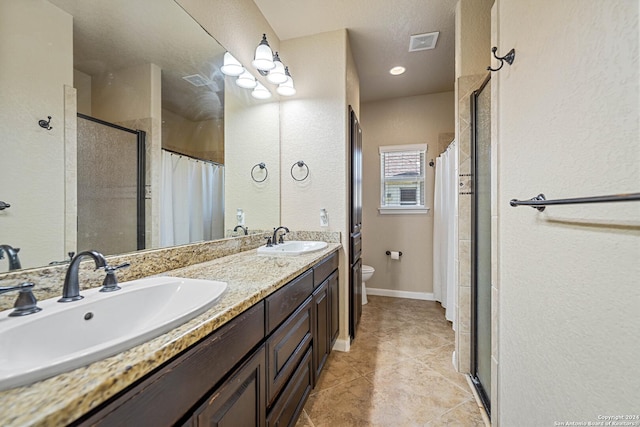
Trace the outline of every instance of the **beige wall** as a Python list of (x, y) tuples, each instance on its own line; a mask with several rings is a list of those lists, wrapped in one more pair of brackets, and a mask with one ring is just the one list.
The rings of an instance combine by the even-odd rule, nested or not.
[[(65, 127), (65, 86), (73, 86), (72, 19), (70, 15), (47, 2), (1, 1), (0, 7), (0, 100), (0, 134), (2, 185), (0, 200), (11, 204), (11, 208), (0, 211), (0, 243), (21, 248), (19, 256), (24, 268), (48, 264), (55, 257), (60, 260), (65, 258), (65, 177), (64, 173)], [(52, 130), (45, 130), (38, 125), (39, 120), (46, 119), (50, 115)], [(0, 271), (7, 271), (6, 257), (0, 263)]]
[[(394, 145), (428, 143), (427, 159), (436, 158), (440, 133), (452, 133), (454, 126), (454, 92), (445, 92), (437, 94), (400, 98), (362, 104), (361, 124), (363, 129), (363, 262), (375, 268), (376, 272), (366, 286), (370, 288), (416, 293), (413, 297), (432, 298), (433, 288), (432, 273), (433, 211), (426, 214), (382, 215), (378, 213), (380, 202), (380, 171), (378, 147), (384, 145)], [(433, 208), (434, 168), (427, 166), (426, 203), (428, 207)], [(400, 261), (393, 261), (384, 253), (388, 250), (404, 252)]]
[(74, 86), (77, 92), (77, 112), (83, 114), (90, 116), (92, 115), (92, 92), (91, 88), (92, 84), (92, 76), (75, 69), (73, 70)]
[(224, 163), (224, 119), (214, 119), (199, 121), (193, 121), (163, 108), (162, 113), (162, 148), (186, 154), (193, 157), (208, 160), (222, 164)]
[(467, 75), (472, 75), (486, 70), (486, 67), (491, 64), (488, 61), (490, 52), (483, 48), (489, 45), (491, 38), (491, 8), (495, 0), (459, 0), (456, 6), (456, 46), (455, 51), (456, 55), (455, 68), (456, 78)]
[[(348, 39), (346, 29), (281, 42), (281, 49), (292, 69), (296, 71), (293, 77), (298, 91), (296, 97), (281, 101), (281, 222), (290, 228), (300, 230), (341, 231), (344, 247), (340, 254), (340, 286), (341, 292), (340, 321), (341, 325), (339, 339), (343, 343), (348, 343), (348, 244), (348, 202), (347, 135), (348, 117), (346, 97), (347, 93), (346, 79), (347, 73)], [(301, 159), (308, 165), (310, 172), (306, 180), (299, 182), (293, 180), (290, 174), (291, 166)], [(326, 208), (329, 218), (329, 227), (320, 227), (320, 208)]]
[(498, 332), (499, 409), (496, 415), (501, 426), (526, 425), (553, 425), (557, 421), (599, 422), (598, 416), (638, 414), (640, 390), (640, 341), (637, 334), (640, 327), (640, 262), (640, 206), (639, 202), (548, 207), (543, 214), (527, 207), (510, 208), (508, 201), (513, 198), (526, 199), (543, 192), (548, 199), (638, 192), (640, 180), (640, 118), (639, 9), (637, 1), (613, 0), (605, 2), (570, 0), (560, 2), (552, 0), (529, 1), (497, 0), (497, 43), (501, 51), (516, 47), (515, 64), (493, 74), (494, 100), (497, 104), (497, 178), (494, 216), (499, 261), (493, 299), (499, 303)]
[[(236, 214), (238, 208), (243, 209), (245, 216), (245, 226), (252, 230), (271, 230), (280, 224), (280, 161), (279, 102), (257, 102), (250, 105), (239, 95), (247, 95), (247, 91), (230, 85), (226, 85), (225, 92), (225, 228), (230, 231), (238, 224)], [(263, 182), (256, 182), (250, 178), (252, 169), (258, 163), (265, 163), (268, 174)], [(260, 181), (264, 177), (258, 168), (255, 168), (255, 178)]]

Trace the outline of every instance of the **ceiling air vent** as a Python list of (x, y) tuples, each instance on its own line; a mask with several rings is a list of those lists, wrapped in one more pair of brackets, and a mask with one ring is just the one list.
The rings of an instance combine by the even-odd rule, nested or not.
[(410, 36), (410, 41), (409, 52), (413, 52), (418, 51), (427, 50), (435, 48), (436, 43), (438, 38), (439, 32), (434, 32), (430, 33), (427, 33)]
[(181, 77), (185, 80), (197, 87), (206, 86), (209, 82), (210, 81), (198, 73), (194, 75), (187, 76)]

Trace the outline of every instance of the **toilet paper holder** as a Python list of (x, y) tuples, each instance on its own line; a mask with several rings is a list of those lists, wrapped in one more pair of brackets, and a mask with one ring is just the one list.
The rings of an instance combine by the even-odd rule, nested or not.
[[(391, 251), (386, 251), (386, 255), (389, 255), (387, 256), (391, 255)], [(400, 251), (398, 252), (399, 256), (402, 256), (402, 252)]]

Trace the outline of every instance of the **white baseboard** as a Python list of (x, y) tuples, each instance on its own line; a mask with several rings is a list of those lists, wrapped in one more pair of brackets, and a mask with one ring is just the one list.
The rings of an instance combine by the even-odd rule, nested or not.
[(405, 291), (393, 290), (377, 288), (371, 288), (367, 286), (366, 291), (367, 295), (382, 296), (389, 297), (402, 298), (422, 300), (434, 301), (434, 294), (432, 293)]
[(344, 352), (348, 352), (350, 349), (350, 340), (345, 340), (337, 339), (333, 347), (333, 350), (341, 351)]

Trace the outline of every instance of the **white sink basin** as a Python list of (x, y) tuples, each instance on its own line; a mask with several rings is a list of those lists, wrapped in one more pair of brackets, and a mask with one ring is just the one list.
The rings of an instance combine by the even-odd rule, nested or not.
[(329, 245), (325, 242), (317, 241), (288, 241), (281, 244), (275, 245), (271, 247), (262, 246), (257, 249), (257, 253), (260, 255), (285, 255), (294, 256), (317, 251), (325, 248)]
[(227, 287), (225, 282), (168, 277), (142, 279), (120, 283), (122, 290), (102, 294), (98, 288), (81, 292), (85, 299), (67, 303), (58, 303), (56, 298), (37, 302), (42, 311), (22, 317), (7, 317), (11, 310), (0, 312), (0, 390), (28, 384), (80, 367), (116, 354), (163, 334), (211, 308)]

